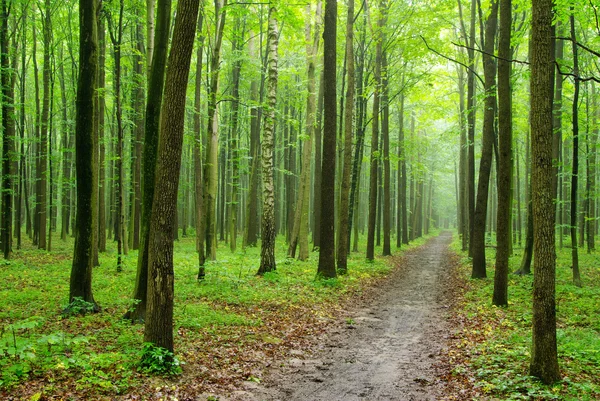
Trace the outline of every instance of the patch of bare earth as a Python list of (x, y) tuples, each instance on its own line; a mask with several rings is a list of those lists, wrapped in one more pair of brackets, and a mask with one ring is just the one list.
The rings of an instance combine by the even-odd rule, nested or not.
[(300, 350), (292, 350), (287, 358), (275, 363), (264, 381), (257, 383), (246, 382), (243, 389), (232, 393), (223, 400), (345, 400), (437, 400), (447, 397), (445, 373), (449, 372), (441, 356), (451, 336), (450, 309), (455, 292), (453, 271), (458, 261), (448, 248), (452, 236), (448, 233), (444, 233), (426, 244), (395, 259), (397, 267), (387, 279), (374, 288), (369, 296), (365, 297), (345, 313), (323, 334), (313, 339), (312, 348), (308, 354)]

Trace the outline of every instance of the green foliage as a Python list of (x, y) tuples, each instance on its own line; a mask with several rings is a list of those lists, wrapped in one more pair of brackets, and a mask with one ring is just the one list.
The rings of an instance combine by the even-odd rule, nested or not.
[(85, 301), (82, 297), (75, 297), (70, 304), (64, 306), (62, 313), (63, 317), (67, 317), (81, 315), (85, 315), (89, 313), (93, 313), (96, 308), (95, 304), (90, 302)]
[(172, 352), (164, 348), (156, 346), (151, 343), (144, 343), (140, 364), (142, 371), (152, 374), (165, 375), (177, 375), (182, 373), (181, 362), (176, 358)]
[[(556, 290), (557, 312), (557, 337), (560, 367), (563, 378), (562, 382), (547, 387), (528, 375), (531, 341), (533, 275), (525, 276), (509, 275), (509, 308), (498, 308), (491, 305), (493, 286), (493, 269), (488, 269), (491, 277), (484, 280), (471, 280), (465, 298), (464, 308), (461, 312), (467, 323), (459, 334), (460, 342), (458, 346), (465, 355), (465, 360), (455, 365), (454, 374), (475, 375), (475, 385), (479, 390), (495, 399), (517, 400), (526, 399), (594, 400), (600, 398), (600, 380), (597, 374), (597, 368), (600, 364), (600, 317), (597, 312), (600, 301), (600, 271), (596, 255), (580, 252), (580, 263), (584, 285), (581, 289), (572, 284), (570, 249), (557, 249), (557, 279)], [(511, 271), (517, 270), (522, 257), (522, 249), (516, 248), (510, 260)], [(470, 261), (463, 256), (463, 273), (467, 278), (470, 273)], [(488, 253), (488, 266), (493, 266), (494, 251)], [(453, 245), (455, 252), (461, 248), (456, 239)]]

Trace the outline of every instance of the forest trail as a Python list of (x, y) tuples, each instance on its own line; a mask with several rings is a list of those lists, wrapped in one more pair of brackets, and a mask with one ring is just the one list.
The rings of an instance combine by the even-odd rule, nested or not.
[(437, 400), (443, 396), (443, 385), (436, 377), (434, 365), (448, 335), (449, 326), (447, 322), (448, 306), (444, 299), (444, 284), (450, 276), (452, 264), (448, 246), (451, 240), (451, 233), (443, 233), (420, 248), (409, 251), (397, 259), (398, 267), (375, 291), (370, 300), (349, 311), (346, 321), (340, 321), (322, 338), (316, 340), (319, 349), (308, 359), (290, 359), (277, 364), (262, 383), (238, 392), (230, 399), (237, 400), (279, 400), (283, 401), (354, 400)]

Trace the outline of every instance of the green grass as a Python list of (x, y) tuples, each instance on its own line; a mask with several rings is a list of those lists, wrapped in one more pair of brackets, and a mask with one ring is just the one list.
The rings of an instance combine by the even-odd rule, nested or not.
[[(550, 386), (545, 386), (528, 375), (531, 341), (533, 275), (527, 276), (509, 275), (509, 307), (498, 308), (491, 305), (493, 285), (494, 248), (487, 248), (488, 278), (483, 280), (470, 280), (461, 314), (466, 320), (466, 325), (459, 335), (461, 339), (459, 345), (466, 359), (455, 367), (455, 373), (475, 375), (475, 385), (484, 396), (510, 400), (528, 399), (595, 400), (600, 399), (600, 260), (597, 253), (587, 254), (584, 248), (579, 250), (580, 266), (584, 287), (579, 288), (572, 284), (571, 248), (557, 249), (556, 288), (558, 350), (562, 381)], [(466, 279), (470, 274), (470, 261), (460, 251), (460, 245), (456, 237), (453, 246), (454, 250), (463, 255), (463, 274)], [(516, 247), (510, 261), (511, 272), (517, 270), (522, 257), (522, 249)]]
[[(100, 255), (101, 266), (93, 270), (93, 292), (103, 312), (79, 317), (63, 318), (60, 313), (67, 303), (73, 239), (64, 242), (54, 237), (52, 252), (40, 251), (27, 244), (23, 250), (16, 251), (12, 260), (0, 262), (0, 394), (25, 394), (29, 396), (76, 393), (93, 398), (101, 396), (110, 398), (156, 382), (138, 369), (143, 344), (143, 326), (130, 324), (120, 319), (131, 305), (138, 251), (132, 251), (123, 259), (123, 271), (117, 274), (115, 246), (112, 242), (108, 251)], [(247, 248), (232, 255), (225, 244), (219, 244), (218, 260), (206, 264), (206, 280), (197, 282), (197, 255), (193, 238), (183, 238), (175, 243), (175, 299), (174, 322), (176, 357), (184, 363), (210, 366), (218, 369), (222, 360), (224, 369), (237, 369), (226, 374), (243, 376), (248, 374), (223, 355), (226, 348), (251, 345), (268, 349), (284, 341), (284, 330), (302, 332), (303, 319), (327, 319), (340, 302), (358, 293), (392, 269), (386, 258), (378, 258), (373, 262), (366, 262), (363, 252), (351, 254), (348, 265), (349, 274), (330, 280), (315, 280), (318, 253), (311, 252), (309, 262), (300, 262), (286, 257), (287, 246), (279, 237), (276, 246), (277, 270), (262, 277), (256, 276), (260, 257), (260, 248)], [(184, 366), (184, 374), (197, 374), (194, 379), (218, 382), (218, 372), (202, 373), (193, 372)], [(420, 239), (411, 244), (410, 248), (423, 244), (426, 239)]]

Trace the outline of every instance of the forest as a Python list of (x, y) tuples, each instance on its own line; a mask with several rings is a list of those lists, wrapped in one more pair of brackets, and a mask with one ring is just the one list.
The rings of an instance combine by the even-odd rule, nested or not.
[(599, 201), (597, 157), (600, 116), (600, 1), (596, 0), (357, 0), (306, 0), (299, 3), (221, 0), (0, 0), (0, 102), (1, 106), (0, 283), (0, 398), (9, 400), (100, 399), (112, 400), (407, 399), (600, 399), (600, 263), (597, 254)]

